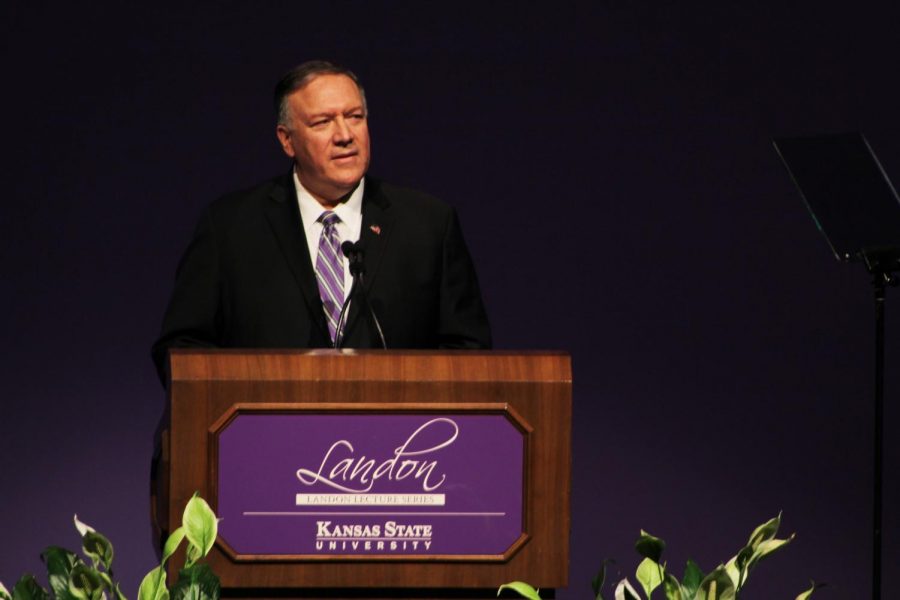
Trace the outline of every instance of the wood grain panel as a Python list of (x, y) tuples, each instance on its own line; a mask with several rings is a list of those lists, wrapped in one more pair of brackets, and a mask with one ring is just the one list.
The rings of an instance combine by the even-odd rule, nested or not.
[(171, 357), (169, 497), (167, 501), (170, 531), (177, 526), (184, 505), (196, 490), (216, 504), (210, 431), (238, 407), (258, 406), (262, 410), (285, 410), (310, 403), (337, 404), (368, 410), (381, 405), (391, 409), (483, 405), (504, 406), (533, 428), (526, 460), (525, 513), (524, 527), (528, 537), (521, 549), (502, 562), (446, 560), (439, 556), (400, 561), (337, 558), (300, 561), (283, 559), (236, 562), (218, 545), (211, 553), (208, 561), (221, 577), (223, 586), (232, 590), (280, 590), (280, 597), (293, 588), (332, 590), (372, 590), (373, 597), (387, 590), (492, 589), (509, 580), (524, 579), (541, 588), (556, 588), (567, 584), (571, 453), (571, 365), (569, 356), (563, 352), (379, 351), (302, 351), (174, 350)]

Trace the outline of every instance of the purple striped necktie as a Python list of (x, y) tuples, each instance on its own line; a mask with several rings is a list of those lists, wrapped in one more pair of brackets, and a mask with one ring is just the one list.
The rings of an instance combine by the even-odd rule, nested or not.
[(320, 237), (316, 262), (316, 274), (319, 291), (332, 341), (335, 339), (337, 323), (344, 299), (344, 274), (343, 259), (340, 247), (341, 241), (336, 228), (341, 219), (333, 211), (324, 211), (316, 221), (323, 223), (323, 229)]

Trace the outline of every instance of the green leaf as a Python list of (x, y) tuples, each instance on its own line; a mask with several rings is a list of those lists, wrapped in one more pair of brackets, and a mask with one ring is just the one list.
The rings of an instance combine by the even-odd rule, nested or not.
[(755, 547), (748, 545), (741, 549), (738, 554), (734, 557), (736, 565), (739, 570), (744, 570), (748, 563), (754, 552)]
[(82, 548), (85, 554), (91, 558), (95, 566), (101, 565), (109, 572), (113, 560), (114, 552), (113, 547), (110, 541), (103, 535), (95, 531), (88, 531), (83, 535), (82, 542)]
[(755, 550), (763, 541), (771, 539), (776, 535), (781, 523), (781, 511), (777, 516), (760, 525), (752, 532), (747, 545)]
[(166, 587), (166, 573), (164, 567), (161, 565), (148, 573), (141, 582), (138, 592), (138, 600), (169, 600), (169, 593)]
[(78, 518), (76, 513), (73, 517), (74, 524), (79, 533), (83, 537), (88, 532), (93, 532), (96, 530), (88, 525), (82, 522)]
[(811, 596), (814, 591), (819, 587), (823, 587), (825, 584), (817, 584), (813, 581), (810, 581), (811, 587), (807, 590), (798, 595), (795, 600), (808, 600)]
[(5, 600), (11, 600), (11, 598), (10, 594), (1, 581), (0, 584), (0, 599)]
[(682, 586), (688, 599), (693, 599), (704, 577), (703, 573), (697, 564), (693, 561), (689, 559), (686, 564), (682, 580)]
[(642, 586), (647, 597), (650, 598), (653, 591), (662, 583), (664, 576), (664, 571), (663, 567), (653, 560), (645, 557), (636, 569), (635, 577)]
[(111, 591), (109, 592), (114, 593), (118, 585), (114, 583), (111, 578), (106, 572), (98, 571), (98, 575), (99, 575), (104, 585), (105, 589)]
[(498, 588), (497, 595), (499, 596), (503, 590), (508, 589), (513, 591), (521, 596), (530, 600), (541, 600), (537, 589), (533, 588), (530, 584), (520, 581), (514, 581), (502, 585)]
[(198, 564), (191, 567), (183, 569), (179, 572), (179, 577), (171, 591), (171, 600), (218, 600), (220, 593), (220, 580), (206, 564)]
[(700, 585), (696, 596), (696, 600), (734, 600), (736, 597), (736, 591), (731, 579), (727, 573), (724, 566), (721, 565), (706, 576)]
[(748, 572), (754, 568), (762, 559), (785, 546), (793, 540), (796, 534), (792, 534), (788, 539), (769, 539), (759, 544), (750, 560), (749, 560), (747, 568)]
[(27, 574), (21, 577), (14, 587), (11, 596), (13, 600), (49, 600), (50, 596), (48, 592), (38, 584), (34, 576)]
[(113, 595), (116, 600), (127, 600), (121, 592), (118, 584), (114, 582), (109, 574), (102, 571), (97, 571), (104, 584), (104, 589), (100, 591), (102, 600), (107, 600), (106, 591), (108, 591)]
[(681, 585), (675, 577), (668, 573), (666, 573), (663, 583), (665, 593), (667, 600), (690, 600), (690, 597), (686, 596), (685, 595)]
[(186, 550), (186, 554), (185, 567), (190, 567), (194, 565), (201, 556), (201, 551), (193, 544), (189, 543)]
[(51, 589), (57, 600), (71, 600), (72, 597), (68, 590), (68, 584), (71, 570), (78, 564), (82, 563), (78, 556), (71, 552), (63, 548), (55, 546), (50, 546), (41, 553), (41, 559), (45, 563), (48, 574), (48, 582)]
[(738, 551), (740, 552), (726, 564), (726, 568), (735, 586), (738, 593), (745, 583), (749, 572), (749, 562), (752, 557), (754, 550), (754, 546), (748, 545)]
[(737, 556), (735, 556), (726, 563), (725, 567), (725, 571), (729, 577), (735, 589), (738, 590), (742, 584), (743, 575), (741, 571), (737, 566)]
[(657, 538), (641, 529), (641, 535), (635, 544), (635, 548), (640, 555), (659, 563), (663, 552), (665, 548), (665, 542), (661, 539)]
[(97, 570), (82, 563), (73, 567), (68, 584), (69, 592), (76, 598), (82, 600), (97, 600), (102, 596), (104, 588), (104, 583)]
[(179, 527), (169, 535), (164, 545), (161, 560), (161, 565), (165, 563), (175, 552), (185, 537), (185, 531), (184, 527)]
[(615, 590), (614, 600), (641, 600), (636, 590), (631, 585), (629, 581), (625, 578), (620, 581)]
[(601, 590), (605, 580), (607, 565), (614, 562), (611, 559), (603, 560), (600, 570), (592, 580), (592, 589), (596, 600), (602, 600)]
[(196, 492), (187, 505), (183, 514), (183, 525), (187, 539), (200, 551), (200, 556), (206, 556), (211, 549), (216, 539), (218, 522), (214, 513), (205, 500), (204, 501)]

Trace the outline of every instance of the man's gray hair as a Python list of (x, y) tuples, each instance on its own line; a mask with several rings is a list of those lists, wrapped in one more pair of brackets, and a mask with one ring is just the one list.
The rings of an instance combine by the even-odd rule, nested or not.
[(277, 124), (290, 127), (291, 119), (287, 98), (294, 92), (304, 87), (317, 77), (321, 75), (344, 75), (348, 77), (356, 84), (363, 102), (363, 109), (367, 112), (367, 104), (364, 90), (357, 77), (352, 71), (335, 63), (323, 60), (312, 60), (303, 63), (293, 68), (284, 75), (275, 86), (274, 95), (274, 102), (277, 118)]

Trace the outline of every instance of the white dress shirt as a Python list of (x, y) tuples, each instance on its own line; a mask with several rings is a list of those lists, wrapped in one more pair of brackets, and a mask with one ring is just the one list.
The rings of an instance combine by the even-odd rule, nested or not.
[[(332, 210), (341, 220), (336, 226), (341, 243), (348, 240), (355, 242), (359, 239), (362, 222), (361, 208), (365, 182), (364, 178), (347, 200), (332, 209), (326, 209), (303, 187), (295, 170), (293, 174), (298, 203), (305, 235), (314, 271), (318, 252), (319, 242), (324, 226), (318, 219), (325, 210)], [(352, 284), (352, 279), (347, 258), (342, 256), (344, 268), (344, 295), (348, 294)]]

